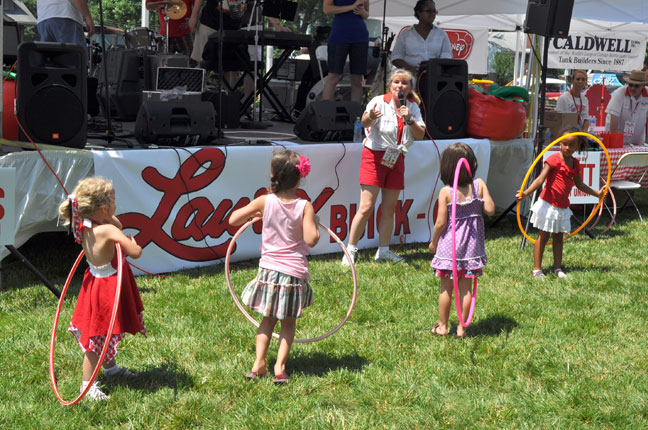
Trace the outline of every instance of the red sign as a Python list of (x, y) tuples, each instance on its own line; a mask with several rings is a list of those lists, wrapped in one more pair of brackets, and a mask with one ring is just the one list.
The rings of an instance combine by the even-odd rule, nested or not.
[(454, 30), (444, 29), (448, 35), (452, 48), (453, 58), (466, 60), (469, 56), (472, 50), (474, 39), (473, 35), (469, 31), (463, 30)]

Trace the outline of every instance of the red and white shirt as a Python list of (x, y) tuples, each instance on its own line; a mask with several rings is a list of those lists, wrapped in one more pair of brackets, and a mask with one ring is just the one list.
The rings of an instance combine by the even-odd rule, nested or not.
[(648, 91), (644, 88), (638, 100), (631, 96), (627, 85), (614, 91), (606, 108), (606, 130), (610, 131), (611, 114), (617, 116), (619, 129), (624, 131), (624, 144), (629, 145), (642, 145), (645, 141), (648, 112)]
[[(383, 115), (375, 120), (371, 126), (365, 129), (366, 137), (363, 142), (364, 146), (370, 149), (380, 151), (385, 151), (389, 147), (397, 147), (402, 144), (402, 152), (406, 152), (407, 148), (413, 143), (413, 138), (409, 126), (405, 125), (402, 117), (397, 112), (392, 100), (392, 93), (387, 94), (375, 97), (366, 105), (365, 113), (370, 112), (372, 108), (376, 107)], [(411, 118), (421, 126), (425, 127), (419, 107), (413, 100), (407, 99), (405, 104), (409, 109)]]

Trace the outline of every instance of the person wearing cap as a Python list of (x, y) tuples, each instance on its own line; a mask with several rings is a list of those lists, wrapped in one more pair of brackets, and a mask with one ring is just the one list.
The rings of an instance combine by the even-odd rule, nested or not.
[(448, 35), (444, 30), (433, 25), (438, 12), (434, 1), (428, 0), (418, 0), (414, 8), (414, 16), (418, 19), (418, 23), (403, 29), (398, 36), (391, 54), (391, 62), (395, 67), (408, 70), (417, 78), (419, 65), (423, 62), (435, 58), (442, 58), (453, 59), (452, 49)]
[(646, 72), (639, 70), (633, 70), (629, 76), (623, 77), (627, 85), (617, 89), (612, 95), (606, 109), (606, 130), (613, 132), (619, 132), (624, 134), (624, 145), (643, 145), (645, 140), (648, 111), (648, 92), (645, 88), (647, 81)]
[(570, 90), (562, 94), (559, 98), (554, 112), (565, 113), (577, 113), (577, 123), (582, 131), (587, 132), (589, 128), (589, 110), (588, 99), (583, 95), (583, 91), (587, 88), (588, 80), (587, 73), (583, 70), (574, 70), (571, 76), (571, 86)]

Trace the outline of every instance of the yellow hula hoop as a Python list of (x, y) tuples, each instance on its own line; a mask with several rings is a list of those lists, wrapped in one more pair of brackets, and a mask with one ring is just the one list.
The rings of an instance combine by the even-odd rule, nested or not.
[[(608, 168), (607, 178), (603, 195), (590, 215), (581, 226), (569, 234), (565, 239), (575, 235), (587, 225), (593, 217), (601, 205), (608, 191), (611, 178), (611, 163), (609, 154), (606, 148), (598, 138), (588, 133), (582, 132), (573, 132), (559, 137), (544, 149), (536, 158), (528, 170), (520, 188), (519, 192), (522, 193), (529, 178), (534, 168), (539, 161), (542, 160), (544, 153), (548, 151), (549, 149), (563, 140), (571, 136), (583, 136), (591, 138), (596, 141), (603, 150), (605, 152)], [(520, 211), (521, 199), (517, 203), (517, 219), (519, 228), (522, 233), (530, 242), (535, 243), (535, 240), (527, 234), (522, 225)], [(548, 240), (547, 245), (550, 245), (552, 242)]]

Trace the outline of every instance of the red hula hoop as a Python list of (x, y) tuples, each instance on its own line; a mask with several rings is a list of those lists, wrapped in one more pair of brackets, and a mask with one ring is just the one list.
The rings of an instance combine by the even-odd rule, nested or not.
[[(350, 263), (353, 285), (353, 293), (351, 303), (346, 314), (340, 323), (334, 328), (328, 332), (316, 337), (308, 338), (295, 338), (292, 342), (303, 343), (312, 342), (324, 339), (330, 336), (339, 330), (346, 322), (350, 316), (354, 308), (357, 297), (357, 278), (354, 263), (347, 249), (337, 235), (324, 225), (318, 224), (321, 227), (325, 229), (328, 233), (340, 246), (347, 257), (347, 259)], [(232, 286), (230, 275), (230, 259), (231, 253), (239, 236), (251, 225), (261, 219), (256, 218), (244, 223), (232, 238), (228, 247), (225, 259), (225, 271), (226, 281), (231, 295), (236, 305), (243, 315), (253, 324), (258, 328), (259, 324), (246, 310), (240, 302)], [(279, 338), (278, 334), (274, 332), (272, 337)]]
[(84, 255), (84, 251), (82, 250), (76, 260), (68, 276), (60, 297), (55, 316), (51, 335), (49, 361), (49, 368), (50, 378), (55, 395), (61, 404), (68, 406), (78, 403), (87, 393), (96, 379), (110, 344), (110, 340), (112, 336), (121, 294), (123, 270), (123, 256), (120, 244), (116, 242), (116, 249), (118, 262), (117, 275), (117, 284), (111, 319), (109, 325), (106, 341), (104, 343), (98, 362), (87, 386), (73, 401), (67, 401), (62, 398), (58, 390), (55, 373), (54, 364), (54, 353), (56, 337), (56, 331), (63, 302), (69, 285), (74, 274)]
[(472, 298), (471, 301), (470, 309), (467, 321), (464, 322), (461, 307), (458, 288), (458, 277), (456, 251), (456, 205), (459, 176), (462, 164), (465, 165), (466, 169), (472, 178), (472, 173), (468, 162), (465, 158), (461, 158), (457, 164), (455, 171), (452, 194), (451, 222), (452, 236), (451, 234), (452, 252), (453, 274), (453, 283), (455, 295), (455, 300), (457, 313), (460, 324), (464, 327), (468, 327), (472, 319), (476, 302), (477, 286), (477, 277), (474, 277)]

